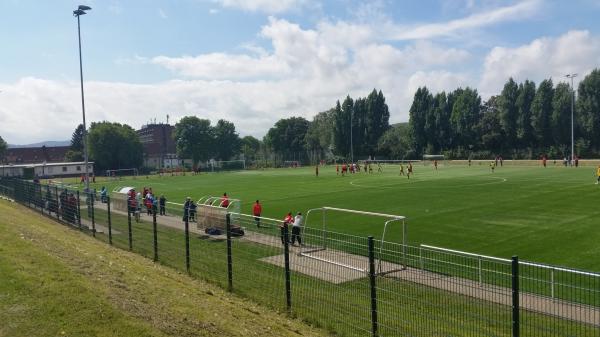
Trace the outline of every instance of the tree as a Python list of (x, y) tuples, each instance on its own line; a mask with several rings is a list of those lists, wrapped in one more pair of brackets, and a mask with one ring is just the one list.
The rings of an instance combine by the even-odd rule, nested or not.
[(257, 156), (260, 150), (261, 144), (260, 140), (252, 136), (245, 136), (240, 140), (241, 146), (241, 152), (244, 156), (244, 159), (247, 160), (253, 161), (257, 159)]
[[(384, 98), (382, 91), (377, 92), (374, 88), (373, 90), (366, 99), (366, 113), (364, 127), (364, 139), (365, 151), (367, 155), (374, 155), (377, 148), (378, 141), (381, 136), (389, 127), (389, 110)], [(360, 119), (360, 114), (358, 116)]]
[(413, 147), (418, 155), (422, 154), (423, 150), (427, 144), (427, 134), (426, 130), (427, 116), (431, 107), (433, 98), (426, 87), (419, 87), (414, 96), (412, 105), (409, 111), (409, 128), (413, 143)]
[(527, 80), (525, 82), (519, 85), (519, 93), (517, 99), (518, 116), (517, 123), (517, 138), (520, 144), (524, 147), (531, 146), (534, 140), (534, 133), (532, 125), (532, 104), (535, 97), (536, 91), (535, 83), (531, 81)]
[(7, 144), (0, 135), (0, 163), (2, 163), (7, 149)]
[(350, 151), (350, 123), (351, 117), (350, 115), (353, 102), (351, 98), (348, 95), (344, 101), (344, 108), (340, 105), (339, 101), (336, 102), (336, 106), (334, 109), (334, 150), (337, 155), (344, 157), (349, 157)]
[(477, 128), (478, 132), (481, 136), (481, 148), (493, 152), (502, 152), (502, 144), (504, 136), (502, 132), (501, 121), (498, 104), (498, 96), (492, 96), (489, 100), (484, 103), (481, 112), (481, 119)]
[(505, 135), (507, 145), (514, 148), (517, 143), (517, 123), (518, 109), (517, 104), (518, 86), (511, 77), (506, 83), (499, 98), (499, 108), (501, 125)]
[(332, 109), (331, 110), (319, 113), (314, 117), (312, 122), (310, 122), (305, 138), (306, 145), (311, 157), (311, 160), (315, 161), (323, 158), (328, 154), (332, 145), (333, 139), (334, 115), (336, 110)]
[(206, 119), (200, 119), (194, 116), (185, 116), (175, 126), (173, 136), (175, 140), (177, 153), (180, 158), (188, 158), (192, 159), (193, 166), (197, 167), (198, 163), (202, 160), (204, 161), (210, 159), (214, 152), (214, 131), (210, 124), (210, 121)]
[(584, 136), (590, 141), (592, 147), (597, 150), (600, 149), (600, 69), (595, 69), (579, 83), (578, 91), (577, 108), (577, 118)]
[(454, 132), (457, 136), (457, 141), (459, 146), (468, 147), (474, 146), (477, 142), (477, 138), (476, 127), (479, 122), (481, 99), (476, 90), (468, 87), (467, 88), (459, 92), (453, 105), (451, 117), (451, 122)]
[(550, 119), (552, 112), (552, 103), (554, 91), (553, 84), (551, 79), (548, 79), (541, 82), (536, 92), (531, 108), (532, 115), (531, 120), (534, 136), (537, 140), (539, 146), (543, 148), (551, 145), (552, 137), (552, 132), (550, 126)]
[(555, 145), (568, 145), (570, 149), (571, 139), (571, 91), (570, 86), (566, 83), (560, 83), (555, 87), (552, 103), (551, 127)]
[(72, 162), (83, 161), (84, 159), (83, 153), (84, 147), (84, 143), (83, 139), (84, 135), (84, 131), (83, 124), (79, 124), (74, 131), (72, 135), (71, 143), (69, 151), (66, 153), (65, 158), (67, 161)]
[(105, 122), (92, 123), (89, 131), (88, 138), (90, 155), (90, 159), (94, 161), (95, 168), (100, 170), (126, 168), (137, 168), (141, 166), (143, 162), (143, 150), (142, 145), (136, 132), (129, 126), (124, 124)]
[(413, 148), (413, 143), (411, 139), (411, 132), (408, 123), (400, 123), (389, 128), (380, 138), (378, 142), (378, 152), (387, 157), (401, 159), (410, 158), (414, 158), (416, 154)]
[(273, 127), (269, 129), (265, 137), (265, 141), (270, 148), (284, 159), (293, 160), (301, 160), (305, 150), (306, 146), (305, 140), (307, 131), (310, 123), (305, 119), (301, 117), (292, 117), (285, 119), (281, 119), (275, 123)]
[(214, 144), (214, 150), (216, 158), (223, 160), (228, 160), (240, 151), (240, 139), (235, 129), (235, 125), (231, 122), (222, 119), (219, 120), (214, 128), (214, 137), (215, 135)]
[(452, 135), (450, 122), (451, 108), (448, 103), (446, 93), (442, 92), (436, 94), (432, 102), (431, 117), (433, 120), (433, 126), (431, 131), (432, 135), (432, 139), (430, 139), (428, 143), (430, 143), (432, 148), (432, 152), (437, 153), (450, 147), (452, 142)]

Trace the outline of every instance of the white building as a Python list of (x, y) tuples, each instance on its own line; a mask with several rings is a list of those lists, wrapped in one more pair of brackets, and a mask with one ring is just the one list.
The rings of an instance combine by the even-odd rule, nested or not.
[[(85, 162), (64, 162), (62, 163), (42, 163), (32, 164), (6, 165), (0, 166), (0, 176), (11, 177), (23, 177), (27, 178), (44, 177), (54, 177), (77, 176), (84, 174), (85, 170)], [(88, 162), (88, 172), (91, 176), (94, 173), (93, 168), (93, 162)]]

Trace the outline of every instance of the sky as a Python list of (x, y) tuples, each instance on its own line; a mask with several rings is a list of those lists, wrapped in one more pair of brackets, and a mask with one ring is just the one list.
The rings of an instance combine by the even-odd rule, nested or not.
[(414, 93), (419, 86), (426, 86), (434, 92), (469, 86), (477, 89), (484, 100), (500, 92), (507, 79), (540, 81), (550, 77), (556, 82), (565, 80), (564, 74), (578, 73), (575, 83), (600, 64), (600, 0), (524, 0), (518, 1), (474, 0), (90, 0), (86, 2), (66, 0), (0, 0), (0, 137), (12, 145), (52, 140), (68, 140), (82, 119), (77, 32), (77, 20), (71, 13), (81, 3), (93, 8), (81, 18), (83, 69), (87, 123), (104, 120), (129, 124), (136, 129), (151, 122), (174, 123), (184, 116), (193, 115), (216, 122), (221, 118), (234, 122), (241, 136), (252, 135), (260, 139), (277, 120), (299, 115), (310, 120), (316, 113), (327, 110), (346, 97), (364, 97), (375, 88), (383, 91), (390, 111), (390, 123), (406, 122)]

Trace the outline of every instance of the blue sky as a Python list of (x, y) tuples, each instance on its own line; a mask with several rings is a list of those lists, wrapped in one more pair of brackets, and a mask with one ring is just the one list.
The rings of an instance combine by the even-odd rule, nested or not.
[[(383, 90), (390, 107), (392, 122), (406, 121), (413, 93), (418, 86), (426, 85), (434, 91), (470, 86), (477, 88), (484, 99), (500, 91), (503, 83), (511, 76), (520, 81), (530, 79), (536, 82), (549, 77), (559, 81), (569, 72), (586, 73), (600, 64), (600, 0), (551, 1), (535, 0), (509, 1), (482, 0), (368, 1), (342, 0), (147, 0), (95, 0), (84, 3), (92, 7), (89, 14), (81, 17), (87, 117), (89, 121), (111, 120), (131, 124), (135, 129), (153, 119), (163, 123), (168, 113), (173, 121), (191, 114), (214, 121), (223, 118), (233, 121), (241, 134), (262, 137), (277, 119), (293, 116), (313, 117), (347, 95), (364, 97), (374, 87)], [(11, 144), (68, 139), (81, 117), (76, 20), (71, 14), (81, 1), (0, 0), (0, 40), (3, 46), (0, 56), (0, 135)]]

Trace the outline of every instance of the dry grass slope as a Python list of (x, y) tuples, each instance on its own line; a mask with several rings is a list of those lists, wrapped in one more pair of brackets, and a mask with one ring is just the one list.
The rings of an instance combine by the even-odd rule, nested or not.
[(85, 235), (58, 225), (21, 206), (0, 199), (0, 322), (9, 322), (0, 326), (0, 336), (222, 336), (322, 336), (327, 334), (281, 314), (270, 311), (251, 302), (230, 294), (215, 286), (193, 279), (170, 268), (155, 264), (139, 255), (116, 249)]

